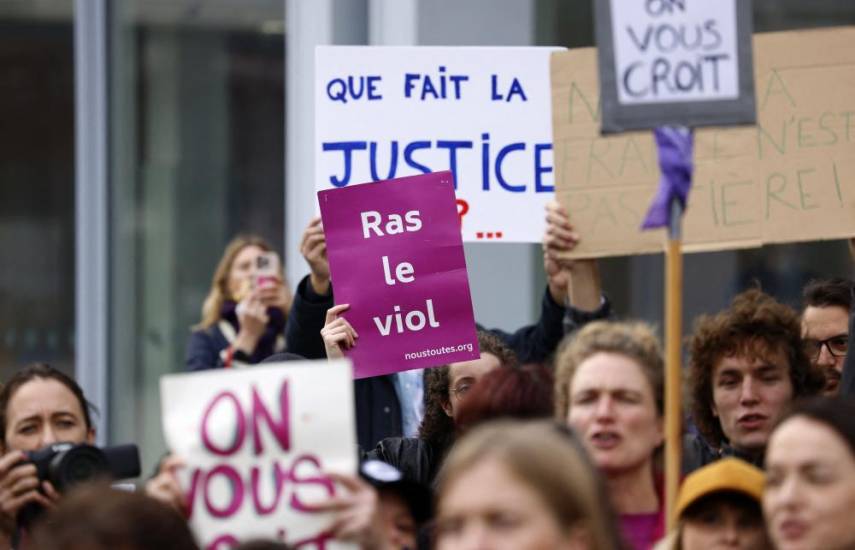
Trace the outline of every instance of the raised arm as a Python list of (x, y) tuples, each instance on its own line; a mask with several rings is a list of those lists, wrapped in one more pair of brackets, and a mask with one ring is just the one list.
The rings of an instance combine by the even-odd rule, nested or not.
[(544, 259), (544, 266), (550, 278), (550, 291), (553, 287), (552, 280), (564, 282), (566, 297), (570, 304), (579, 310), (591, 312), (599, 308), (602, 301), (602, 293), (598, 262), (592, 259), (584, 260), (570, 260), (565, 257), (578, 243), (580, 236), (575, 231), (564, 208), (556, 201), (552, 201), (546, 205), (547, 228), (543, 239)]
[(504, 340), (517, 354), (521, 362), (543, 362), (553, 353), (570, 326), (573, 329), (591, 320), (610, 317), (610, 305), (602, 296), (598, 262), (594, 260), (566, 260), (566, 254), (573, 250), (581, 237), (575, 232), (562, 206), (553, 200), (546, 207), (546, 228), (543, 239), (543, 255), (544, 267), (547, 277), (547, 289), (542, 300), (540, 316), (536, 324), (525, 326), (512, 333), (494, 329), (490, 331)]
[(301, 243), (301, 253), (310, 267), (310, 274), (302, 279), (297, 288), (286, 327), (286, 349), (290, 352), (298, 354), (310, 359), (320, 359), (326, 356), (324, 342), (321, 335), (321, 331), (325, 324), (326, 312), (334, 305), (325, 238), (320, 218), (314, 218), (304, 232)]
[(564, 322), (565, 333), (573, 332), (588, 322), (595, 320), (606, 319), (611, 316), (610, 304), (603, 294), (598, 261), (593, 259), (571, 260), (566, 258), (566, 254), (572, 250), (581, 238), (573, 227), (565, 210), (557, 201), (551, 201), (546, 208), (547, 229), (543, 240), (544, 264), (548, 274), (553, 273), (552, 277), (565, 280), (568, 305), (567, 313)]

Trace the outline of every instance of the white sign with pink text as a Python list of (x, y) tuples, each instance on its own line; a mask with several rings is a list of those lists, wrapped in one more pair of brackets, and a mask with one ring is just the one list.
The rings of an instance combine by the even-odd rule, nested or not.
[(161, 397), (164, 431), (170, 451), (184, 460), (186, 466), (179, 471), (179, 479), (188, 501), (191, 525), (202, 547), (207, 550), (225, 550), (251, 538), (279, 539), (299, 550), (333, 550), (353, 547), (333, 541), (326, 532), (333, 518), (312, 511), (312, 505), (332, 497), (337, 490), (325, 473), (355, 474), (357, 464), (351, 364), (348, 360), (276, 363), (238, 370), (213, 370), (199, 373), (167, 375), (161, 378)]

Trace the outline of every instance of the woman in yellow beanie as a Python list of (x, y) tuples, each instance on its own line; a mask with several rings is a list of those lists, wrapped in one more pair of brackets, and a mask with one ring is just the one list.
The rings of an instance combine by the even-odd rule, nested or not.
[(771, 548), (764, 525), (761, 506), (764, 484), (764, 473), (756, 467), (736, 458), (725, 458), (712, 463), (694, 472), (685, 479), (680, 489), (676, 507), (679, 520), (677, 529), (657, 545), (655, 550), (763, 550)]

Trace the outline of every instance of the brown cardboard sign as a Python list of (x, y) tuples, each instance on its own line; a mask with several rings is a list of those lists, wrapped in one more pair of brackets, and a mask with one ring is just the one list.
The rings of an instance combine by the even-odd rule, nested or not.
[[(684, 250), (691, 252), (762, 246), (761, 244), (846, 238), (855, 235), (855, 28), (761, 34), (754, 37), (754, 59), (758, 125), (734, 128), (709, 128), (696, 130), (694, 181), (684, 221)], [(551, 60), (554, 156), (557, 199), (565, 206), (582, 239), (573, 257), (598, 257), (658, 252), (663, 249), (665, 230), (640, 232), (640, 224), (658, 185), (659, 175), (655, 145), (651, 132), (637, 132), (601, 137), (596, 49), (590, 48), (552, 54)]]

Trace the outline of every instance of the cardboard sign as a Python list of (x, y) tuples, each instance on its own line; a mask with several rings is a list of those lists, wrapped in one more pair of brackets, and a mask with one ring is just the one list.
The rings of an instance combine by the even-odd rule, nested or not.
[(453, 172), (464, 240), (484, 242), (541, 242), (544, 228), (544, 206), (554, 191), (550, 116), (549, 55), (557, 48), (407, 47), (340, 47), (316, 48), (315, 119), (315, 187), (320, 190), (343, 187), (353, 184), (447, 170)]
[[(847, 238), (855, 235), (855, 28), (760, 34), (754, 38), (758, 124), (754, 127), (701, 129), (695, 132), (695, 175), (684, 223), (684, 251), (706, 251), (758, 246), (762, 244)], [(664, 231), (639, 232), (639, 226), (659, 183), (655, 145), (651, 133), (632, 133), (601, 137), (595, 49), (582, 49), (552, 56), (553, 120), (558, 200), (566, 207), (582, 239), (573, 256), (592, 257), (658, 252), (663, 249)]]
[(751, 47), (752, 9), (750, 0), (596, 0), (596, 25), (602, 104), (602, 132), (607, 133), (669, 125), (700, 126), (755, 123)]
[(350, 303), (350, 309), (344, 315), (359, 336), (357, 345), (346, 353), (354, 362), (355, 376), (359, 378), (480, 358), (452, 180), (450, 171), (318, 192), (336, 303)]
[(168, 375), (161, 378), (161, 397), (164, 431), (169, 449), (187, 463), (179, 475), (190, 505), (190, 523), (204, 550), (229, 549), (242, 540), (253, 538), (270, 538), (284, 541), (298, 549), (329, 550), (353, 547), (331, 541), (325, 531), (332, 519), (329, 515), (312, 513), (308, 507), (333, 495), (335, 489), (325, 472), (355, 473), (357, 466), (352, 382), (349, 361), (292, 362), (259, 366), (238, 370), (214, 370), (197, 373)]

